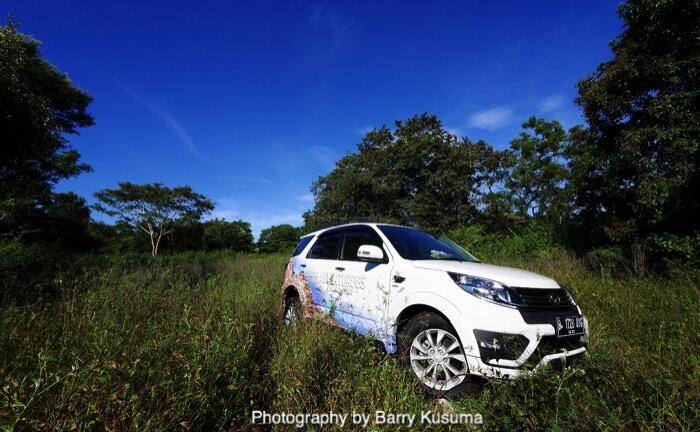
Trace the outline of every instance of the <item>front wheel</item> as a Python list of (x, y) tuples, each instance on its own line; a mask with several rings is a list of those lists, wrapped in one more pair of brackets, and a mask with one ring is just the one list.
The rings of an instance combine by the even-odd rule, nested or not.
[(462, 345), (450, 324), (443, 318), (437, 314), (425, 312), (418, 315), (413, 318), (404, 326), (399, 334), (399, 347), (403, 359), (409, 366), (429, 394), (436, 395), (455, 395), (461, 393), (478, 391), (468, 373), (468, 367)]

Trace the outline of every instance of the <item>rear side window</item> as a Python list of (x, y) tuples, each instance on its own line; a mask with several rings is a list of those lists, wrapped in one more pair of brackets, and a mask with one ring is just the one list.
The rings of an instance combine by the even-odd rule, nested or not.
[(338, 257), (339, 251), (343, 238), (343, 232), (331, 232), (333, 233), (322, 234), (315, 243), (306, 258), (317, 259), (325, 259), (336, 260)]
[(365, 230), (348, 230), (346, 234), (341, 257), (342, 260), (353, 261), (360, 261), (357, 257), (357, 252), (360, 246), (365, 245), (373, 245), (382, 248), (382, 242), (379, 236), (369, 229)]
[(313, 238), (313, 236), (308, 236), (306, 237), (302, 237), (299, 242), (294, 252), (293, 256), (298, 256), (306, 247)]

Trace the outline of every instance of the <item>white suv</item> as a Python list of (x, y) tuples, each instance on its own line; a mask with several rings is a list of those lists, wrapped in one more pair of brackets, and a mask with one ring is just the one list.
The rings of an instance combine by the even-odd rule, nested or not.
[(281, 294), (284, 322), (289, 324), (301, 318), (319, 319), (362, 334), (378, 338), (389, 353), (399, 353), (409, 364), (428, 391), (457, 393), (467, 388), (471, 376), (510, 378), (546, 364), (564, 365), (586, 354), (588, 339), (588, 324), (570, 294), (552, 279), (527, 271), (482, 263), (454, 242), (413, 228), (384, 224), (363, 223), (338, 226), (318, 231), (302, 237), (286, 268)]

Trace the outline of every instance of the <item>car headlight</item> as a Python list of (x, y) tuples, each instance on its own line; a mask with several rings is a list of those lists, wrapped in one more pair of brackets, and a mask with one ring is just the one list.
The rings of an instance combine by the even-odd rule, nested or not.
[(508, 287), (498, 282), (489, 279), (456, 273), (448, 273), (455, 283), (462, 289), (468, 293), (485, 300), (511, 307), (515, 307), (516, 303), (512, 297)]

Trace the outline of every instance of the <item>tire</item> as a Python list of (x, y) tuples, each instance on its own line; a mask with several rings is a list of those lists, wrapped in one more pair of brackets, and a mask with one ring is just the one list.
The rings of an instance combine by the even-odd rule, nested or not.
[(285, 325), (292, 325), (299, 321), (302, 317), (301, 303), (298, 295), (294, 294), (288, 295), (285, 299), (285, 305), (283, 313), (283, 321)]
[(474, 377), (470, 376), (468, 367), (461, 342), (452, 326), (442, 317), (436, 313), (422, 312), (409, 320), (400, 330), (398, 336), (399, 351), (403, 362), (421, 383), (426, 393), (432, 396), (453, 396), (464, 393), (477, 393), (482, 386)]

